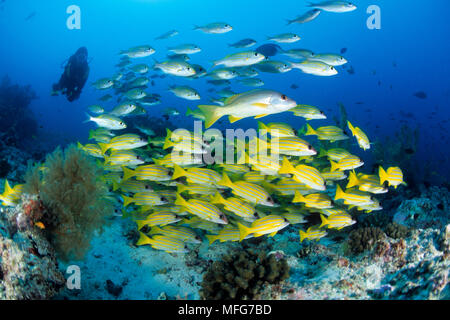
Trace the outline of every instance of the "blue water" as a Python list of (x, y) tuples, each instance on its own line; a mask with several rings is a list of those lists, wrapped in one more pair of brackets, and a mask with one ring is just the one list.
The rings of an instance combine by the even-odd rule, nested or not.
[[(146, 43), (156, 49), (156, 54), (138, 61), (153, 64), (152, 58), (163, 61), (167, 53), (166, 47), (183, 43), (197, 43), (203, 51), (192, 56), (191, 62), (210, 68), (211, 62), (239, 49), (228, 48), (227, 44), (249, 37), (261, 44), (266, 42), (266, 36), (286, 32), (295, 32), (303, 38), (299, 43), (282, 45), (283, 48), (306, 48), (318, 52), (338, 53), (344, 47), (348, 49), (344, 55), (356, 72), (352, 75), (341, 68), (339, 75), (332, 77), (317, 77), (294, 70), (285, 74), (260, 74), (266, 88), (282, 92), (300, 103), (315, 105), (323, 109), (328, 116), (328, 121), (313, 122), (313, 126), (333, 124), (333, 115), (338, 113), (337, 103), (342, 102), (346, 107), (349, 119), (363, 129), (372, 140), (391, 135), (405, 122), (413, 128), (420, 126), (420, 145), (415, 158), (420, 168), (430, 161), (435, 172), (449, 180), (449, 154), (448, 143), (450, 90), (448, 78), (450, 71), (450, 31), (447, 14), (450, 5), (447, 0), (421, 1), (355, 1), (359, 10), (345, 14), (323, 13), (315, 20), (307, 24), (286, 26), (286, 21), (306, 11), (306, 1), (281, 0), (277, 1), (251, 0), (206, 1), (202, 0), (126, 0), (120, 1), (98, 0), (50, 1), (0, 0), (0, 76), (8, 74), (14, 83), (30, 84), (40, 98), (33, 101), (31, 107), (44, 131), (64, 141), (87, 141), (88, 130), (93, 124), (84, 124), (86, 108), (107, 92), (96, 91), (89, 83), (101, 78), (111, 76), (117, 71), (114, 66), (119, 60), (118, 51)], [(150, 116), (160, 117), (164, 107), (176, 107), (183, 115), (186, 108), (208, 103), (209, 94), (205, 78), (193, 81), (170, 77), (157, 79), (155, 87), (149, 87), (148, 92), (161, 94), (163, 104), (147, 109)], [(81, 46), (87, 46), (91, 59), (89, 80), (79, 100), (69, 103), (64, 96), (50, 97), (51, 85), (57, 82), (63, 70), (61, 64)], [(185, 84), (196, 88), (203, 97), (201, 101), (181, 100), (166, 90), (171, 84)], [(211, 35), (192, 30), (194, 24), (201, 25), (217, 21), (226, 21), (235, 29), (227, 34)], [(366, 7), (376, 3), (381, 9), (381, 30), (369, 30), (366, 25), (367, 18)], [(66, 8), (73, 3), (81, 8), (81, 30), (68, 30)], [(267, 121), (285, 121), (297, 127), (304, 125), (305, 121), (288, 113), (268, 117)], [(170, 39), (155, 41), (155, 37), (171, 29), (178, 29), (181, 34)], [(243, 128), (255, 126), (256, 120), (248, 119), (236, 123)], [(232, 81), (232, 88), (236, 93), (250, 90)], [(419, 99), (412, 95), (418, 91), (425, 91), (428, 99)], [(174, 122), (187, 124), (193, 119), (180, 116)], [(402, 116), (399, 111), (412, 114), (414, 118)], [(104, 107), (111, 108), (115, 102), (109, 101)], [(289, 87), (294, 83), (300, 87), (295, 90)], [(32, 18), (25, 20), (32, 12), (36, 12)], [(276, 61), (285, 57), (277, 56)]]

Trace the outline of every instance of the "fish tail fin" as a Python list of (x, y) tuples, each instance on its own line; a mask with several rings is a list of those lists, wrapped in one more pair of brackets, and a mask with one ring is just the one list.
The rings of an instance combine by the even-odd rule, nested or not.
[(4, 195), (8, 195), (12, 193), (13, 191), (13, 190), (10, 185), (7, 179), (5, 179), (4, 188)]
[(162, 160), (160, 159), (152, 158), (153, 162), (157, 165), (162, 165), (161, 162), (162, 164)]
[(98, 144), (101, 150), (102, 154), (103, 156), (109, 148), (109, 144), (104, 143), (100, 143), (100, 141)]
[(296, 189), (294, 199), (292, 201), (293, 203), (304, 202), (305, 199), (303, 195), (301, 195), (301, 193), (297, 190)]
[(148, 236), (141, 232), (140, 233), (140, 237), (136, 243), (137, 246), (146, 245), (146, 244), (150, 244), (152, 243), (152, 239), (148, 237)]
[(220, 106), (210, 105), (199, 105), (198, 107), (204, 115), (205, 117), (205, 128), (209, 128), (211, 126), (219, 119), (223, 116)]
[(137, 230), (141, 230), (146, 224), (147, 226), (147, 221), (145, 220), (137, 220), (135, 221), (137, 225)]
[(335, 161), (330, 160), (330, 166), (331, 164), (330, 172), (333, 172), (337, 170), (338, 168), (338, 163), (334, 162)]
[(269, 132), (268, 128), (263, 122), (259, 121), (258, 122), (258, 128), (261, 132), (261, 130), (265, 130), (267, 134), (268, 130)]
[(186, 176), (186, 171), (178, 165), (175, 162), (173, 167), (174, 169), (174, 171), (172, 176), (172, 180), (174, 180), (180, 177)]
[(218, 238), (218, 236), (216, 235), (205, 235), (208, 240), (210, 245), (215, 242)]
[(164, 231), (159, 227), (157, 226), (153, 226), (153, 228), (152, 226), (150, 232), (148, 232), (149, 235), (160, 234)]
[(253, 232), (252, 231), (251, 228), (249, 228), (245, 226), (240, 223), (236, 223), (238, 224), (239, 234), (240, 232), (239, 241), (240, 241), (244, 240), (246, 236)]
[(353, 135), (354, 137), (355, 135), (355, 129), (351, 123), (350, 121), (347, 121), (348, 128), (349, 128)]
[(380, 185), (383, 185), (385, 181), (389, 180), (388, 179), (388, 176), (386, 171), (384, 170), (382, 166), (379, 166), (379, 173)]
[(89, 134), (88, 140), (90, 140), (94, 139), (94, 132), (95, 131), (91, 130), (90, 129)]
[(299, 230), (300, 240), (301, 244), (307, 236), (307, 233), (302, 230)]
[(319, 153), (317, 157), (319, 158), (327, 156), (327, 152), (324, 148), (320, 148)]
[(117, 191), (119, 188), (119, 184), (115, 181), (113, 181), (113, 191)]
[(82, 122), (84, 123), (87, 123), (91, 121), (92, 121), (92, 116), (87, 113), (85, 113), (86, 117), (86, 120)]
[(176, 205), (177, 205), (181, 206), (186, 207), (187, 203), (187, 202), (178, 192), (176, 195), (176, 199), (174, 203)]
[(133, 198), (125, 196), (126, 195), (122, 195), (123, 201), (124, 201), (124, 205), (125, 207), (129, 205), (129, 204), (133, 202)]
[(225, 200), (221, 195), (219, 192), (216, 192), (214, 196), (211, 197), (211, 203), (214, 204), (224, 204)]
[(188, 116), (193, 116), (194, 114), (192, 110), (188, 107), (185, 115)]
[(317, 135), (317, 133), (307, 122), (306, 127), (307, 129), (305, 134), (304, 134), (305, 136), (312, 135)]
[(181, 193), (180, 194), (185, 191), (189, 189), (188, 188), (187, 186), (182, 184), (178, 184), (177, 187), (177, 193)]
[(296, 170), (295, 169), (292, 164), (291, 164), (287, 158), (288, 157), (283, 157), (282, 164), (282, 165), (278, 172), (280, 174), (287, 174), (292, 172)]
[(321, 224), (319, 227), (320, 228), (329, 224), (329, 222), (324, 215), (320, 214), (322, 215), (320, 215), (322, 223)]
[(83, 145), (79, 142), (77, 142), (77, 148), (83, 150)]
[(218, 182), (219, 185), (229, 187), (227, 188), (231, 188), (233, 185), (232, 181), (230, 179), (226, 173), (224, 172), (223, 171), (223, 176), (221, 180), (219, 181)]
[(359, 184), (359, 179), (358, 179), (356, 174), (354, 170), (350, 172), (349, 175), (348, 183), (346, 187), (347, 189), (357, 185)]
[(164, 150), (169, 148), (173, 146), (174, 144), (175, 143), (170, 140), (170, 136), (168, 135), (167, 135), (164, 142), (163, 148)]
[(125, 181), (131, 178), (131, 177), (135, 176), (135, 171), (132, 170), (125, 167), (122, 167), (124, 175), (123, 177), (123, 181)]
[(334, 200), (343, 199), (344, 199), (345, 194), (339, 184), (336, 184), (336, 192)]

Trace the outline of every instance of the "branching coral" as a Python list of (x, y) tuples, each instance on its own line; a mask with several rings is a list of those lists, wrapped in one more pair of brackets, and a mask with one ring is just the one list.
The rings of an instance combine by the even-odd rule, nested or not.
[(251, 249), (246, 250), (237, 251), (223, 257), (222, 261), (218, 261), (214, 262), (204, 276), (200, 293), (203, 299), (212, 299), (216, 300), (231, 299), (254, 299), (262, 290), (265, 284), (275, 284), (289, 277), (289, 267), (285, 259), (276, 255), (267, 255), (262, 250), (261, 252)]
[[(41, 168), (37, 166), (30, 167), (26, 175), (26, 191), (39, 194), (40, 199), (47, 210), (41, 219), (58, 254), (64, 260), (73, 259), (81, 259), (89, 247), (91, 239), (95, 230), (101, 230), (106, 222), (105, 218), (111, 214), (112, 208), (106, 199), (107, 189), (103, 182), (99, 179), (102, 170), (84, 152), (71, 145), (64, 152), (59, 148), (49, 155)], [(38, 172), (42, 169), (42, 175)]]

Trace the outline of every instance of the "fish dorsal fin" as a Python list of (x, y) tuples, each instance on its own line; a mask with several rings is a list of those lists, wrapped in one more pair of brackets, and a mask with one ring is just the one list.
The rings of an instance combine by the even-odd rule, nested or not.
[(236, 122), (237, 121), (242, 119), (242, 117), (237, 117), (230, 115), (229, 118), (229, 122), (232, 123)]
[(4, 194), (8, 195), (12, 193), (13, 191), (13, 190), (10, 186), (8, 181), (5, 178), (4, 190)]
[(242, 95), (243, 94), (236, 94), (232, 96), (225, 99), (224, 104), (227, 105), (233, 103), (236, 99)]

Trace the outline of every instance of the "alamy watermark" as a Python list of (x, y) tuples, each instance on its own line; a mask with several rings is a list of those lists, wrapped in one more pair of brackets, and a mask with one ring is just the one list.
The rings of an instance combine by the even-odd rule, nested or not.
[(367, 28), (370, 30), (375, 30), (373, 29), (380, 30), (381, 28), (381, 9), (379, 6), (375, 5), (371, 5), (367, 8), (366, 13), (370, 15), (366, 22)]
[(70, 15), (67, 19), (66, 24), (66, 25), (69, 30), (73, 30), (75, 29), (80, 30), (81, 28), (81, 10), (79, 6), (75, 5), (71, 5), (67, 7), (66, 12), (66, 13)]

